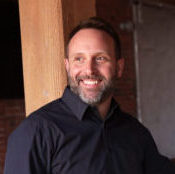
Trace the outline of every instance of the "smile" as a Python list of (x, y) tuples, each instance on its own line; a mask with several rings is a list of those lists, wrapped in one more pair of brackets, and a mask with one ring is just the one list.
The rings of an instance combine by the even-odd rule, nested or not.
[(86, 85), (95, 85), (99, 83), (99, 81), (95, 80), (91, 80), (87, 79), (89, 80), (83, 80), (83, 83)]

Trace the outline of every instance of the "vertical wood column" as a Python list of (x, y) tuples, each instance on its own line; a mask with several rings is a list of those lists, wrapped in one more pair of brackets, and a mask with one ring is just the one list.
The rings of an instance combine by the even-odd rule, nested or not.
[(83, 19), (91, 16), (95, 16), (95, 0), (81, 1), (83, 0), (19, 0), (21, 34), (22, 46), (23, 66), (24, 82), (25, 96), (26, 116), (30, 113), (43, 105), (61, 96), (66, 85), (67, 81), (66, 77), (66, 73), (64, 65), (64, 46), (67, 35), (70, 31), (79, 21)]

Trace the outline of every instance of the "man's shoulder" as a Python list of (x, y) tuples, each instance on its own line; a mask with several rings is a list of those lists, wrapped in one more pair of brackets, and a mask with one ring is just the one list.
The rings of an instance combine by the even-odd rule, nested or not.
[(62, 101), (61, 98), (59, 99), (57, 99), (51, 102), (31, 113), (24, 119), (16, 129), (12, 132), (11, 136), (18, 136), (23, 134), (27, 134), (25, 135), (29, 136), (29, 134), (35, 134), (38, 132), (43, 131), (43, 135), (45, 130), (46, 131), (57, 128), (56, 124), (55, 126), (56, 121), (62, 120), (59, 118), (62, 117), (63, 117), (68, 109)]
[(120, 120), (121, 118), (122, 122), (124, 122), (124, 125), (126, 125), (131, 128), (131, 129), (141, 133), (147, 134), (149, 131), (138, 119), (137, 117), (131, 115), (131, 114), (121, 111), (120, 112)]
[(134, 116), (129, 113), (125, 112), (122, 110), (120, 110), (120, 115), (119, 113), (120, 117), (121, 118), (127, 122), (135, 124), (139, 124), (139, 122), (136, 116)]
[(37, 119), (42, 120), (46, 120), (51, 119), (51, 118), (56, 116), (59, 117), (59, 116), (64, 114), (69, 111), (69, 107), (66, 105), (62, 99), (63, 98), (59, 98), (59, 99), (54, 100), (41, 107), (33, 112), (27, 117), (32, 120), (36, 118), (34, 117), (37, 117)]

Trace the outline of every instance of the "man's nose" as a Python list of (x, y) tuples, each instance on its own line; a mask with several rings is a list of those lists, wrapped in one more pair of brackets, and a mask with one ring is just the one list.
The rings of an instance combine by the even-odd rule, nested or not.
[(87, 75), (91, 75), (94, 74), (94, 73), (96, 70), (95, 64), (93, 60), (88, 60), (86, 63), (85, 69), (86, 68), (85, 70), (87, 74)]

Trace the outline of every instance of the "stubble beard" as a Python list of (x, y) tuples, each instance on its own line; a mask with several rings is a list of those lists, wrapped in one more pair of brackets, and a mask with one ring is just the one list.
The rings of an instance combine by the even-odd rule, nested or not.
[[(82, 101), (92, 106), (97, 105), (105, 101), (108, 97), (112, 95), (115, 89), (115, 85), (117, 80), (116, 76), (112, 76), (111, 79), (108, 80), (104, 78), (105, 77), (99, 75), (87, 76), (83, 76), (77, 77), (74, 81), (73, 76), (72, 78), (69, 72), (67, 73), (68, 79), (68, 83), (72, 92), (79, 96)], [(86, 93), (81, 85), (79, 85), (80, 83), (80, 79), (84, 79), (82, 78), (87, 79), (99, 79), (103, 82), (99, 88), (95, 90), (96, 94), (96, 95), (92, 97), (87, 94)]]

